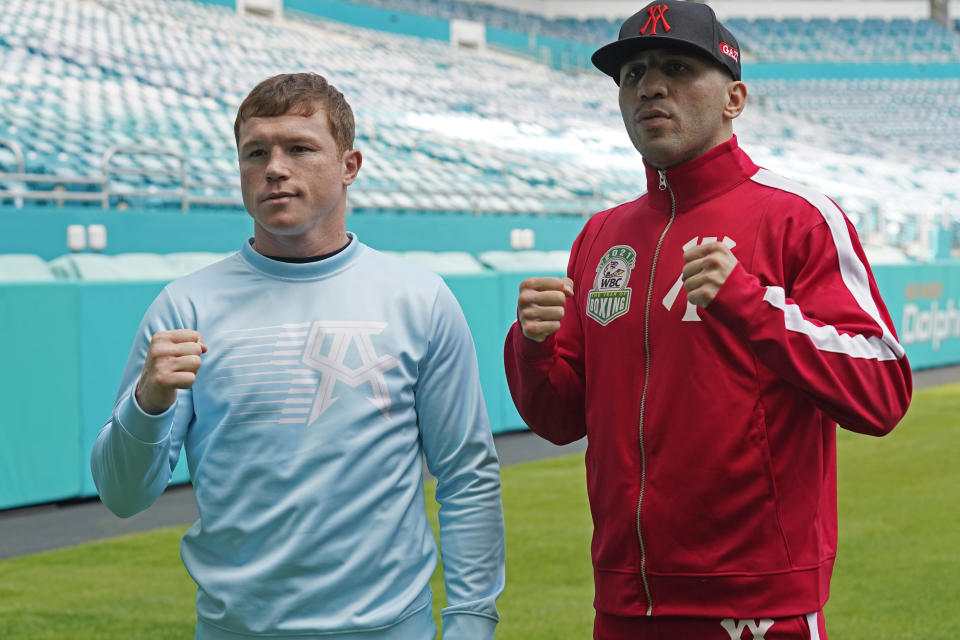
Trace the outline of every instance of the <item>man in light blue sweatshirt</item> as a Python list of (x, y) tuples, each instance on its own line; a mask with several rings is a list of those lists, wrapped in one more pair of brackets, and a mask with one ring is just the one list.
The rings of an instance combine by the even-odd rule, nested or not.
[(111, 417), (98, 436), (91, 455), (92, 472), (104, 505), (123, 518), (147, 508), (165, 490), (183, 444), (201, 519), (184, 535), (180, 555), (198, 586), (196, 638), (220, 640), (254, 637), (337, 640), (432, 640), (435, 636), (429, 580), (437, 564), (437, 548), (425, 512), (421, 455), (438, 480), (439, 540), (448, 605), (441, 611), (443, 640), (492, 640), (498, 615), (494, 602), (504, 587), (504, 536), (498, 464), (479, 383), (475, 349), (459, 304), (439, 277), (372, 250), (345, 229), (346, 192), (361, 168), (362, 154), (353, 148), (354, 118), (341, 93), (315, 73), (275, 76), (257, 85), (240, 106), (235, 125), (244, 205), (254, 220), (254, 237), (229, 258), (168, 285), (150, 307), (140, 325)]

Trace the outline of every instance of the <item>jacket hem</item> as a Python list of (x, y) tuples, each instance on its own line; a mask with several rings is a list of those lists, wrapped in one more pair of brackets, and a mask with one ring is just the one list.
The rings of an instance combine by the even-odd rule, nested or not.
[[(722, 575), (712, 574), (665, 574), (647, 573), (652, 601), (652, 615), (695, 617), (779, 618), (801, 615), (822, 609), (829, 596), (829, 583), (835, 560), (830, 558), (813, 567), (791, 570), (783, 573)], [(598, 613), (621, 617), (645, 617), (648, 608), (640, 574), (595, 569), (596, 596), (595, 607)]]

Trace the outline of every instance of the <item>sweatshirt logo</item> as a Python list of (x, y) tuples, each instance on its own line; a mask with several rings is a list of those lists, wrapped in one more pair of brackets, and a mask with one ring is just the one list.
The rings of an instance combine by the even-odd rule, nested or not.
[[(664, 297), (662, 301), (663, 306), (668, 310), (672, 309), (683, 287), (682, 272)], [(697, 312), (698, 307), (687, 300), (685, 313), (681, 321), (702, 321)], [(695, 237), (682, 246), (684, 252), (699, 244), (706, 244), (718, 241), (716, 237), (706, 237), (701, 241), (699, 237)], [(732, 250), (736, 245), (736, 241), (726, 236), (720, 241), (723, 245)]]
[(339, 382), (356, 389), (387, 418), (392, 404), (385, 374), (401, 364), (396, 357), (376, 353), (372, 337), (382, 333), (389, 325), (385, 322), (363, 321), (313, 321), (225, 331), (220, 345), (223, 355), (217, 380), (229, 380), (231, 407), (222, 425), (259, 424), (311, 424), (339, 399), (334, 393)]
[[(338, 398), (332, 395), (337, 381), (352, 387), (369, 384), (373, 395), (366, 398), (388, 418), (391, 400), (384, 375), (385, 372), (398, 366), (398, 360), (391, 356), (377, 354), (369, 336), (381, 333), (388, 325), (384, 322), (313, 322), (305, 349), (301, 359), (302, 363), (321, 374), (319, 385), (307, 423), (311, 423), (331, 406)], [(344, 361), (348, 351), (355, 342), (362, 364), (356, 368), (349, 368)], [(322, 351), (328, 335), (332, 337), (326, 353)]]
[(632, 290), (627, 286), (631, 272), (635, 264), (636, 252), (628, 245), (618, 245), (609, 249), (598, 264), (594, 287), (588, 293), (586, 314), (604, 327), (618, 317), (626, 313), (629, 309)]

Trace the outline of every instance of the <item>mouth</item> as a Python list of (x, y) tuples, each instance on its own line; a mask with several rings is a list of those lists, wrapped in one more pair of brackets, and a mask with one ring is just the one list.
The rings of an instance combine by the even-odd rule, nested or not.
[(671, 119), (671, 116), (665, 111), (658, 109), (647, 109), (637, 111), (635, 115), (635, 122), (645, 126), (654, 126), (662, 124)]
[(297, 196), (291, 192), (281, 191), (283, 192), (272, 192), (261, 199), (262, 203), (272, 202), (279, 203), (286, 202)]

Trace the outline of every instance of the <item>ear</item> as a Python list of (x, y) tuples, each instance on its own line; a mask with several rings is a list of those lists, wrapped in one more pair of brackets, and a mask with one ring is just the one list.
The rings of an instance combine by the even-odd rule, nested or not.
[(746, 105), (748, 95), (746, 85), (741, 81), (732, 81), (727, 85), (726, 101), (723, 111), (724, 119), (732, 120), (738, 117), (742, 112)]
[(362, 162), (362, 155), (359, 150), (354, 149), (344, 152), (342, 159), (344, 167), (344, 175), (343, 182), (344, 186), (348, 186), (354, 182), (359, 172)]

